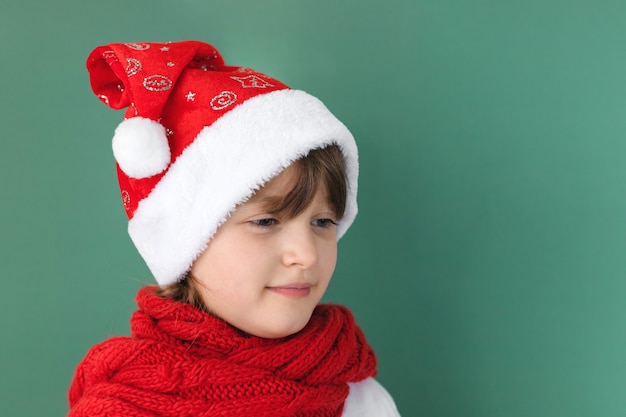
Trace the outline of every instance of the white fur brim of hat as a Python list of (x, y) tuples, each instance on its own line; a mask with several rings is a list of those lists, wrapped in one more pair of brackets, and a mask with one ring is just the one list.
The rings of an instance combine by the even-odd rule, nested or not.
[(299, 90), (280, 90), (251, 98), (226, 113), (211, 125), (203, 128), (196, 138), (173, 163), (166, 174), (147, 197), (141, 201), (127, 229), (135, 245), (159, 284), (163, 285), (176, 282), (189, 270), (194, 260), (201, 254), (218, 228), (238, 205), (245, 201), (266, 182), (311, 150), (333, 144), (338, 145), (345, 158), (348, 181), (348, 193), (345, 213), (338, 226), (337, 239), (341, 237), (352, 223), (357, 213), (358, 152), (352, 133), (316, 98)]

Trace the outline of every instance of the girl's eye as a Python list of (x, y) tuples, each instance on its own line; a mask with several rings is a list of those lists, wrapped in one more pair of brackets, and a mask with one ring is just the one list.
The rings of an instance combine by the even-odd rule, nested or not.
[(313, 222), (317, 227), (324, 228), (328, 228), (332, 226), (336, 226), (337, 224), (333, 219), (327, 218), (320, 218), (322, 219), (317, 219)]
[(257, 226), (262, 227), (270, 227), (276, 224), (277, 220), (273, 218), (264, 218), (262, 219), (252, 220), (252, 223)]

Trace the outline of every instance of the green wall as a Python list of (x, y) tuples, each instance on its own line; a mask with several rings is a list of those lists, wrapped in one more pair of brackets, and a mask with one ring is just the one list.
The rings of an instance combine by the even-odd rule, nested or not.
[(326, 300), (349, 304), (379, 355), (379, 379), (391, 392), (404, 416), (513, 417), (520, 416), (581, 417), (626, 415), (626, 121), (626, 1), (537, 0), (527, 1), (478, 0), (214, 1), (201, 0), (61, 1), (3, 0), (0, 5), (0, 118), (2, 290), (0, 294), (0, 415), (15, 417), (65, 415), (67, 389), (75, 366), (91, 345), (109, 336), (126, 333), (136, 288), (153, 281), (126, 235), (126, 220), (118, 196), (110, 139), (122, 115), (103, 106), (90, 92), (84, 61), (93, 47), (110, 42), (202, 39), (216, 45), (229, 63), (253, 67), (318, 96), (354, 131), (361, 151), (360, 216), (340, 245), (340, 263)]

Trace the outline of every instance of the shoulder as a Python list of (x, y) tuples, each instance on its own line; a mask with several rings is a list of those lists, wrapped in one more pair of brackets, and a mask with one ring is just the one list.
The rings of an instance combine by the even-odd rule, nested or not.
[(97, 363), (101, 369), (108, 368), (117, 369), (134, 356), (138, 351), (138, 341), (131, 337), (114, 337), (98, 344), (94, 345), (88, 352), (78, 367), (89, 367)]
[(77, 366), (69, 391), (70, 403), (74, 403), (84, 394), (84, 390), (88, 387), (110, 379), (117, 371), (134, 358), (141, 349), (138, 349), (138, 342), (130, 337), (115, 337), (93, 346)]
[(350, 391), (348, 398), (346, 400), (342, 417), (366, 417), (370, 416), (383, 417), (400, 417), (397, 408), (391, 396), (381, 384), (372, 377), (355, 383), (349, 383)]

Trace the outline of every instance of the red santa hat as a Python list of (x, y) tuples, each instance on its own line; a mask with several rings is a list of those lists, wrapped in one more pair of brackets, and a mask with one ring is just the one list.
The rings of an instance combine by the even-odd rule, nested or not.
[(106, 104), (114, 109), (127, 108), (124, 119), (115, 130), (113, 144), (122, 201), (129, 219), (128, 229), (132, 240), (159, 284), (169, 284), (181, 279), (230, 213), (264, 184), (292, 163), (313, 149), (335, 144), (341, 149), (347, 166), (348, 190), (346, 211), (338, 226), (338, 240), (355, 219), (358, 169), (357, 148), (351, 133), (318, 99), (302, 91), (292, 89), (274, 78), (244, 67), (227, 66), (214, 46), (198, 41), (162, 43), (121, 43), (97, 47), (88, 57), (87, 66), (93, 91)]

